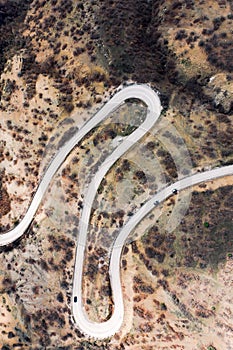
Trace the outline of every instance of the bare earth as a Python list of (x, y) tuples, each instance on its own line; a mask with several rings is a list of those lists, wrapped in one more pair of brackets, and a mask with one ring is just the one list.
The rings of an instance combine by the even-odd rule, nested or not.
[[(147, 1), (107, 1), (33, 0), (24, 14), (18, 15), (17, 1), (0, 1), (0, 43), (4, 48), (0, 62), (0, 229), (2, 233), (16, 225), (25, 213), (41, 178), (51, 158), (63, 143), (95, 113), (123, 81), (151, 83), (152, 87), (160, 91), (163, 109), (160, 121), (148, 134), (111, 168), (98, 189), (92, 213), (86, 253), (83, 284), (83, 300), (88, 316), (98, 322), (110, 318), (113, 307), (108, 272), (109, 250), (120, 229), (139, 207), (159, 189), (175, 181), (179, 177), (226, 164), (232, 164), (233, 154), (232, 135), (233, 87), (232, 44), (231, 40), (233, 9), (231, 1)], [(125, 308), (124, 323), (119, 333), (104, 341), (86, 338), (74, 324), (70, 310), (75, 252), (79, 221), (87, 184), (99, 166), (125, 136), (141, 123), (146, 113), (145, 107), (137, 101), (128, 101), (88, 135), (70, 154), (54, 178), (31, 226), (20, 241), (9, 247), (1, 248), (0, 261), (0, 350), (22, 349), (41, 350), (47, 349), (154, 350), (176, 349), (193, 350), (233, 350), (233, 249), (232, 214), (233, 176), (226, 177), (193, 187), (157, 206), (131, 233), (122, 255), (121, 271)]]

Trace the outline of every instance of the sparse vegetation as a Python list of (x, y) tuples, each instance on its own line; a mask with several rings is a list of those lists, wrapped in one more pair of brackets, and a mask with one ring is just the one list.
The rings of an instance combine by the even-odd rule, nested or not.
[[(28, 206), (45, 168), (57, 148), (65, 142), (89, 116), (94, 108), (104, 102), (119, 84), (130, 80), (149, 83), (160, 92), (163, 108), (162, 117), (170, 122), (179, 132), (189, 150), (194, 169), (233, 163), (232, 95), (233, 89), (232, 40), (231, 36), (233, 7), (230, 1), (201, 1), (197, 4), (190, 0), (169, 1), (77, 0), (28, 0), (21, 2), (14, 0), (0, 0), (0, 134), (0, 159), (2, 166), (0, 177), (0, 233), (9, 230), (20, 221)], [(175, 347), (178, 340), (181, 347), (190, 344), (212, 350), (216, 349), (205, 335), (212, 331), (208, 322), (215, 323), (214, 335), (224, 332), (224, 337), (218, 336), (223, 348), (232, 336), (230, 307), (225, 296), (230, 289), (232, 264), (232, 185), (222, 186), (214, 191), (200, 187), (201, 192), (194, 190), (189, 211), (176, 231), (169, 233), (163, 231), (161, 222), (167, 220), (174, 204), (172, 197), (165, 206), (163, 216), (157, 220), (154, 213), (150, 214), (148, 230), (144, 225), (144, 236), (125, 247), (121, 264), (124, 298), (127, 311), (133, 306), (133, 322), (120, 332), (112, 339), (100, 342), (92, 340), (88, 341), (73, 325), (70, 308), (75, 250), (80, 214), (83, 208), (84, 182), (89, 180), (112, 149), (117, 137), (128, 136), (145, 116), (146, 109), (135, 101), (127, 101), (126, 108), (114, 113), (113, 120), (119, 117), (117, 125), (110, 119), (90, 133), (71, 153), (38, 212), (38, 216), (22, 239), (6, 248), (1, 247), (0, 266), (1, 350), (34, 347), (39, 348), (115, 350), (137, 348)], [(89, 316), (97, 321), (108, 319), (113, 311), (108, 270), (109, 259), (108, 248), (124, 224), (158, 187), (159, 177), (149, 174), (144, 166), (138, 167), (126, 156), (116, 163), (100, 185), (92, 213), (89, 245), (87, 249), (83, 285), (84, 305)], [(142, 153), (149, 162), (158, 159), (163, 169), (165, 182), (175, 181), (179, 175), (171, 155), (156, 138), (147, 135), (140, 146)], [(125, 191), (126, 201), (118, 202), (118, 196), (125, 183), (132, 184), (132, 194), (129, 188)], [(112, 211), (100, 200), (113, 204)], [(170, 138), (178, 148), (179, 140)], [(215, 280), (218, 286), (218, 297), (216, 291)]]

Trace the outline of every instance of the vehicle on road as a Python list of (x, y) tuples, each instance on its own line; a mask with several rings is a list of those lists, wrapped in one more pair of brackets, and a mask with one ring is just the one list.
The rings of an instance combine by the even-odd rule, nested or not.
[[(107, 320), (100, 323), (90, 320), (87, 315), (83, 303), (82, 285), (83, 275), (83, 266), (85, 258), (85, 253), (92, 207), (95, 199), (96, 193), (105, 175), (117, 160), (121, 157), (153, 127), (160, 115), (161, 109), (160, 100), (153, 90), (144, 85), (133, 85), (123, 89), (112, 97), (96, 114), (73, 135), (67, 143), (61, 146), (53, 158), (44, 175), (37, 189), (30, 205), (24, 217), (18, 225), (6, 233), (0, 235), (0, 246), (5, 246), (15, 241), (24, 234), (30, 225), (47, 189), (55, 174), (71, 151), (80, 141), (89, 132), (125, 101), (131, 98), (136, 98), (147, 104), (147, 117), (141, 125), (124, 139), (112, 153), (105, 160), (99, 168), (89, 185), (86, 193), (81, 195), (83, 201), (82, 205), (83, 207), (79, 227), (79, 232), (76, 249), (75, 271), (74, 272), (72, 298), (72, 316), (74, 321), (86, 336), (101, 339), (109, 338), (119, 331), (123, 323), (124, 317), (124, 305), (120, 271), (121, 263), (122, 251), (130, 234), (133, 230), (154, 207), (160, 201), (147, 200), (138, 210), (135, 205), (128, 214), (129, 219), (121, 229), (114, 242), (110, 252), (109, 276), (112, 293), (112, 298), (114, 306), (111, 317)], [(159, 197), (161, 202), (173, 195), (178, 193), (177, 187), (181, 191), (194, 185), (214, 179), (233, 174), (233, 165), (228, 165), (201, 173), (197, 173), (181, 179), (156, 193), (156, 198)]]

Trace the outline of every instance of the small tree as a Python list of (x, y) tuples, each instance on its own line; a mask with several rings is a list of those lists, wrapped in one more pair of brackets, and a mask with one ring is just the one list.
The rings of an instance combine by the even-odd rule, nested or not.
[(207, 348), (207, 350), (216, 350), (216, 349), (213, 345), (209, 345)]

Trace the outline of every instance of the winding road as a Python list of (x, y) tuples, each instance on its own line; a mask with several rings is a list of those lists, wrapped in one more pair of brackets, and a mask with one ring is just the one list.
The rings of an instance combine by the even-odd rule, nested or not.
[(134, 98), (141, 100), (147, 105), (147, 115), (145, 121), (132, 133), (124, 139), (124, 140), (102, 164), (89, 185), (88, 190), (83, 203), (83, 209), (80, 221), (79, 234), (76, 250), (75, 267), (73, 282), (72, 303), (72, 312), (74, 320), (80, 330), (88, 336), (101, 339), (107, 338), (115, 334), (120, 328), (123, 322), (124, 314), (124, 308), (120, 277), (120, 262), (122, 250), (129, 234), (136, 226), (155, 206), (156, 201), (161, 202), (167, 199), (172, 193), (172, 189), (182, 190), (205, 181), (208, 181), (216, 178), (233, 174), (233, 165), (226, 166), (196, 174), (182, 179), (160, 191), (155, 196), (145, 203), (125, 225), (116, 239), (112, 247), (109, 271), (114, 305), (114, 309), (110, 319), (102, 323), (98, 323), (90, 321), (87, 316), (82, 301), (82, 285), (83, 263), (91, 209), (98, 187), (105, 175), (112, 165), (140, 139), (148, 132), (158, 119), (162, 109), (158, 95), (148, 85), (137, 85), (136, 84), (124, 88), (118, 92), (65, 144), (58, 151), (50, 163), (38, 187), (26, 214), (20, 223), (13, 229), (5, 233), (0, 235), (0, 245), (2, 246), (10, 244), (22, 236), (29, 226), (33, 219), (44, 195), (53, 177), (68, 155), (82, 138), (113, 111), (126, 101), (127, 99)]

